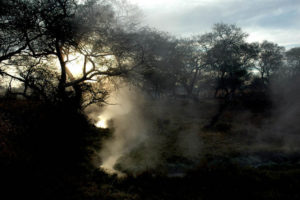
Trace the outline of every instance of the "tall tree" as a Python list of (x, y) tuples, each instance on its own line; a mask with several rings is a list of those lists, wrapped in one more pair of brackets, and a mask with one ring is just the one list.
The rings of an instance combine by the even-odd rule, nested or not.
[(225, 96), (234, 96), (236, 89), (241, 89), (248, 77), (250, 68), (254, 63), (254, 59), (256, 58), (258, 50), (257, 45), (247, 43), (246, 40), (247, 34), (242, 31), (241, 29), (234, 25), (220, 24), (216, 24), (213, 28), (212, 32), (202, 35), (199, 40), (203, 45), (202, 46), (203, 51), (206, 51), (205, 61), (210, 68), (215, 72), (216, 82), (215, 96), (217, 96), (220, 91), (225, 92)]
[(178, 70), (177, 65), (179, 57), (175, 54), (176, 44), (175, 39), (168, 34), (147, 28), (143, 28), (138, 32), (136, 37), (138, 41), (138, 45), (142, 53), (141, 57), (142, 61), (142, 65), (135, 70), (136, 77), (139, 77), (139, 79), (134, 79), (134, 82), (145, 90), (155, 98), (158, 98), (163, 95), (172, 93), (177, 80)]
[(259, 46), (259, 52), (258, 63), (256, 67), (255, 68), (259, 71), (261, 78), (263, 84), (266, 85), (269, 81), (271, 75), (280, 69), (280, 68), (283, 64), (283, 61), (284, 47), (279, 46), (276, 44), (271, 42), (265, 41), (263, 41)]
[(204, 75), (203, 73), (205, 70), (205, 60), (203, 59), (204, 53), (202, 49), (201, 43), (195, 38), (187, 38), (178, 40), (176, 48), (176, 57), (178, 57), (178, 64), (181, 70), (178, 75), (178, 83), (185, 88), (188, 97), (195, 99), (197, 100), (199, 91), (200, 83)]
[[(69, 88), (72, 88), (79, 100), (82, 96), (82, 86), (87, 80), (93, 81), (100, 77), (113, 76), (118, 76), (123, 74), (132, 67), (139, 64), (138, 53), (138, 49), (135, 43), (134, 34), (124, 29), (121, 21), (117, 18), (115, 7), (107, 1), (88, 0), (81, 3), (76, 0), (19, 0), (17, 1), (9, 0), (5, 6), (12, 9), (8, 11), (1, 10), (1, 15), (0, 24), (2, 27), (0, 34), (0, 39), (3, 41), (1, 46), (7, 48), (2, 48), (0, 61), (4, 61), (2, 68), (2, 74), (9, 76), (23, 82), (28, 82), (25, 78), (10, 72), (12, 67), (19, 69), (21, 64), (16, 62), (19, 58), (35, 60), (35, 66), (38, 67), (50, 65), (58, 65), (57, 97), (63, 100), (67, 97)], [(81, 66), (75, 66), (81, 68), (82, 72), (80, 76), (74, 76), (69, 69), (76, 59), (80, 60)], [(27, 84), (31, 89), (36, 90), (33, 85)], [(100, 95), (105, 93), (98, 92)]]

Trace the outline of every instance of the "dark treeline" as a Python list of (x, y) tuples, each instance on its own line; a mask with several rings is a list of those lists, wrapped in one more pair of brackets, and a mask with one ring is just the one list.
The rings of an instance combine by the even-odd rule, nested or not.
[[(275, 106), (283, 102), (292, 105), (298, 106), (299, 95), (290, 95), (299, 93), (300, 55), (300, 48), (286, 49), (278, 44), (268, 41), (249, 43), (247, 39), (248, 34), (235, 25), (216, 23), (208, 33), (182, 38), (178, 38), (166, 33), (147, 27), (143, 27), (138, 20), (140, 14), (130, 5), (123, 1), (88, 0), (84, 1), (70, 0), (0, 0), (0, 182), (4, 184), (0, 189), (6, 192), (12, 199), (22, 196), (28, 196), (32, 199), (140, 199), (136, 196), (127, 196), (121, 192), (120, 196), (113, 197), (114, 190), (125, 191), (135, 190), (98, 170), (96, 154), (101, 147), (100, 139), (108, 136), (111, 130), (96, 128), (84, 113), (85, 108), (95, 104), (102, 106), (113, 88), (125, 83), (145, 93), (153, 100), (185, 101), (198, 106), (205, 100), (217, 102), (215, 112), (202, 128), (207, 131), (214, 131), (217, 123), (225, 111), (232, 105), (247, 104), (251, 111), (266, 113), (276, 110)], [(205, 180), (217, 180), (213, 172), (209, 171), (193, 172)], [(101, 182), (116, 181), (116, 185), (119, 189), (101, 187)], [(206, 185), (202, 185), (204, 197), (215, 190), (205, 189)], [(142, 187), (132, 179), (125, 180), (137, 188)], [(174, 199), (175, 195), (162, 194), (161, 199)], [(173, 183), (179, 188), (181, 183), (177, 179), (167, 187), (169, 191)], [(255, 186), (255, 182), (247, 173), (247, 179), (253, 181), (248, 185)], [(143, 197), (149, 192), (143, 193), (143, 188), (136, 193)], [(284, 190), (283, 197), (295, 197)], [(77, 74), (72, 71), (77, 67), (82, 72)], [(183, 191), (193, 192), (183, 186)], [(157, 180), (151, 180), (144, 185), (153, 183)], [(230, 184), (224, 190), (227, 195)], [(165, 177), (162, 181), (173, 182)], [(152, 192), (161, 192), (159, 187)], [(256, 192), (253, 198), (260, 197)], [(151, 179), (147, 174), (145, 180)], [(149, 199), (160, 199), (154, 196)], [(249, 170), (257, 176), (261, 175)], [(268, 177), (272, 183), (273, 177)], [(244, 173), (239, 171), (231, 173)]]

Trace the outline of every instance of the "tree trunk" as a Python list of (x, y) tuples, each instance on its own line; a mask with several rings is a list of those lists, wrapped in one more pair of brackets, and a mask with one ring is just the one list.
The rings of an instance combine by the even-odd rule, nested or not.
[(57, 39), (55, 43), (56, 53), (59, 61), (61, 72), (61, 74), (59, 82), (58, 89), (59, 97), (63, 99), (63, 101), (66, 97), (65, 84), (66, 86), (66, 64), (64, 60), (63, 54), (62, 53), (60, 45), (59, 47), (59, 42)]

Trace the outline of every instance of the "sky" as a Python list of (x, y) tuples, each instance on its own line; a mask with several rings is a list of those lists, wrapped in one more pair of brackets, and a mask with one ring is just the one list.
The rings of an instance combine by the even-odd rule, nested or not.
[(145, 24), (150, 26), (177, 36), (187, 36), (205, 33), (210, 31), (214, 23), (221, 23), (235, 24), (249, 34), (248, 41), (250, 42), (267, 40), (277, 43), (282, 46), (284, 46), (288, 49), (296, 46), (300, 46), (300, 0), (128, 0), (132, 3), (137, 5), (141, 10), (143, 14), (142, 20)]

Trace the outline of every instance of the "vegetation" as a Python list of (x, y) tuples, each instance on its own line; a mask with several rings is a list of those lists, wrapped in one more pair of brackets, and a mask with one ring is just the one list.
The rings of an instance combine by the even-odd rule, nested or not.
[[(209, 33), (180, 39), (138, 24), (137, 13), (131, 13), (123, 3), (95, 0), (6, 0), (0, 2), (0, 139), (0, 159), (1, 195), (14, 199), (28, 197), (32, 199), (214, 199), (218, 198), (245, 199), (299, 199), (299, 119), (300, 108), (299, 99), (300, 48), (285, 49), (277, 44), (267, 41), (260, 43), (246, 42), (247, 34), (235, 25), (215, 24)], [(152, 136), (160, 139), (161, 146), (141, 142), (119, 159), (115, 168), (127, 174), (126, 179), (105, 173), (99, 166), (102, 161), (99, 152), (105, 139), (110, 138), (116, 127), (97, 128), (84, 110), (91, 105), (103, 106), (112, 89), (125, 83), (137, 91), (142, 91), (150, 103), (143, 107), (143, 117), (150, 118), (149, 123), (154, 127)], [(178, 135), (192, 130), (196, 128), (195, 135), (202, 142), (201, 146), (183, 153), (178, 150), (178, 144), (182, 145)], [(126, 162), (141, 164), (149, 150), (159, 151), (160, 162), (147, 170), (129, 171)], [(152, 164), (156, 161), (149, 153)], [(190, 145), (194, 137), (184, 145)], [(196, 152), (196, 159), (191, 155)]]

